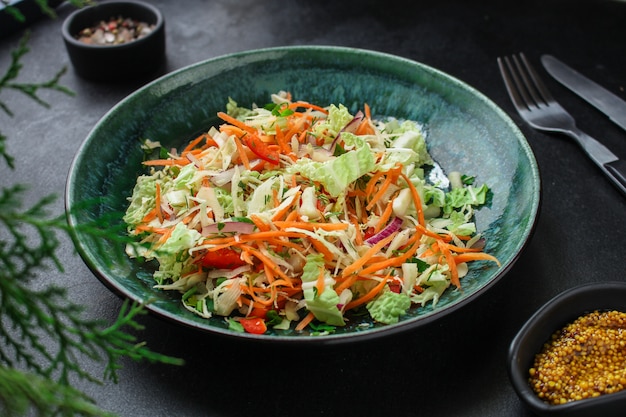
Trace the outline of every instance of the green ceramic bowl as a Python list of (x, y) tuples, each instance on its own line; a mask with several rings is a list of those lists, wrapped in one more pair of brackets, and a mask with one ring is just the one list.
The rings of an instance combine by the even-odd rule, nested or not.
[(326, 46), (297, 46), (248, 51), (205, 61), (171, 73), (134, 92), (109, 111), (92, 130), (77, 153), (69, 174), (66, 192), (66, 207), (72, 228), (101, 217), (112, 217), (124, 211), (136, 179), (142, 172), (140, 140), (148, 138), (167, 147), (180, 147), (197, 134), (218, 123), (216, 112), (223, 110), (229, 97), (244, 105), (267, 103), (270, 93), (286, 89), (296, 98), (320, 104), (343, 103), (354, 112), (367, 101), (375, 115), (417, 120), (425, 124), (430, 152), (444, 170), (455, 170), (474, 175), (492, 188), (494, 197), (490, 206), (480, 209), (476, 216), (477, 227), (487, 240), (486, 250), (501, 260), (501, 268), (492, 263), (475, 262), (462, 282), (462, 291), (448, 290), (435, 307), (414, 308), (395, 325), (379, 325), (354, 317), (351, 325), (325, 336), (313, 336), (292, 331), (279, 331), (259, 336), (229, 331), (222, 317), (203, 319), (185, 310), (177, 293), (152, 289), (151, 265), (141, 264), (124, 256), (113, 257), (109, 255), (124, 248), (117, 238), (96, 241), (77, 228), (72, 233), (77, 250), (88, 266), (103, 283), (120, 296), (141, 302), (152, 300), (147, 309), (159, 316), (203, 331), (251, 339), (319, 343), (348, 342), (414, 329), (459, 309), (483, 294), (511, 268), (530, 237), (537, 217), (540, 200), (540, 181), (536, 160), (525, 138), (506, 114), (482, 94), (460, 81), (428, 66), (406, 59), (372, 51)]

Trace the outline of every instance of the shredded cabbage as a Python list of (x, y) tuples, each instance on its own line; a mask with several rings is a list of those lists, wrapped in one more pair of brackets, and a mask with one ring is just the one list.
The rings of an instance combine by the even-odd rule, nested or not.
[(208, 128), (207, 132), (181, 151), (160, 149), (158, 143), (147, 140), (143, 150), (159, 155), (145, 163), (149, 171), (138, 177), (124, 217), (128, 230), (143, 246), (128, 245), (128, 255), (158, 262), (153, 276), (158, 290), (181, 292), (184, 308), (204, 318), (224, 315), (231, 330), (244, 331), (239, 319), (259, 316), (276, 329), (324, 335), (367, 314), (371, 321), (387, 324), (397, 323), (412, 309), (431, 303), (433, 307), (450, 287), (458, 288), (467, 270), (466, 263), (473, 260), (498, 261), (492, 256), (468, 246), (477, 240), (474, 211), (489, 202), (489, 186), (474, 184), (474, 179), (453, 171), (448, 179), (431, 181), (425, 173), (442, 172), (428, 153), (425, 129), (416, 121), (372, 117), (367, 106), (355, 116), (341, 102), (324, 107), (292, 99), (289, 93), (277, 92), (266, 106), (243, 107), (231, 98), (226, 104), (226, 112), (217, 114), (225, 123)]
[(373, 301), (367, 304), (367, 309), (374, 320), (382, 323), (389, 324), (397, 323), (400, 317), (407, 312), (411, 305), (411, 298), (405, 293), (397, 293), (389, 291), (386, 291), (381, 294)]

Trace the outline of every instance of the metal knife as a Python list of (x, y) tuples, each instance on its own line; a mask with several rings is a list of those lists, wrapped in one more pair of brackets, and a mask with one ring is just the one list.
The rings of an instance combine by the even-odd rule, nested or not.
[(544, 67), (551, 76), (584, 99), (606, 115), (617, 125), (626, 130), (626, 102), (601, 86), (589, 79), (552, 56), (550, 55), (542, 55), (541, 60)]

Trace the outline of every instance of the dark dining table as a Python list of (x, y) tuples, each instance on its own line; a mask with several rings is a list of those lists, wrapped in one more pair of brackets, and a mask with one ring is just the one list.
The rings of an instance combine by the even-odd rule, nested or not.
[[(547, 75), (539, 63), (542, 54), (552, 54), (626, 100), (626, 2), (613, 0), (445, 0), (431, 1), (331, 0), (306, 1), (248, 0), (147, 0), (162, 11), (166, 24), (166, 73), (217, 56), (251, 49), (290, 45), (333, 45), (368, 49), (397, 55), (437, 68), (477, 89), (508, 113), (526, 137), (536, 157), (541, 177), (541, 206), (534, 232), (513, 268), (485, 293), (460, 309), (413, 330), (353, 343), (309, 346), (243, 342), (233, 338), (199, 332), (149, 315), (138, 319), (146, 328), (135, 334), (154, 351), (185, 359), (183, 367), (123, 360), (118, 383), (75, 381), (75, 386), (94, 399), (100, 407), (123, 416), (463, 416), (532, 416), (517, 396), (507, 374), (507, 352), (512, 339), (527, 319), (552, 297), (579, 284), (625, 279), (626, 200), (570, 138), (534, 130), (517, 115), (500, 77), (496, 60), (501, 56), (524, 52), (541, 74), (557, 99), (574, 115), (580, 128), (595, 137), (621, 158), (626, 159), (626, 132)], [(121, 99), (162, 74), (126, 82), (92, 82), (75, 75), (61, 37), (62, 21), (76, 8), (65, 3), (57, 7), (57, 19), (44, 18), (29, 25), (30, 37), (18, 80), (31, 82), (48, 80), (63, 67), (68, 67), (60, 82), (76, 95), (43, 90), (41, 96), (51, 107), (40, 106), (17, 91), (4, 90), (0, 98), (11, 107), (14, 117), (0, 113), (1, 132), (7, 137), (7, 150), (15, 159), (15, 170), (0, 164), (0, 186), (26, 183), (25, 206), (50, 193), (58, 196), (50, 208), (53, 214), (64, 213), (63, 196), (70, 164), (81, 143), (101, 117)], [(56, 285), (66, 289), (71, 301), (84, 306), (86, 316), (113, 322), (123, 302), (93, 275), (77, 254), (69, 237), (62, 236), (57, 254), (64, 269), (51, 268), (41, 273), (33, 286)], [(0, 38), (0, 74), (4, 71), (24, 32), (20, 30)], [(103, 363), (80, 357), (80, 365), (98, 377), (103, 374)]]

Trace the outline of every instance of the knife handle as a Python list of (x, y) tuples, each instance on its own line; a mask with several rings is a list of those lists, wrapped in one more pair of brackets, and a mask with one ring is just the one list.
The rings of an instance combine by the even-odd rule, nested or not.
[(605, 171), (616, 187), (626, 196), (626, 160), (619, 159), (604, 164)]

